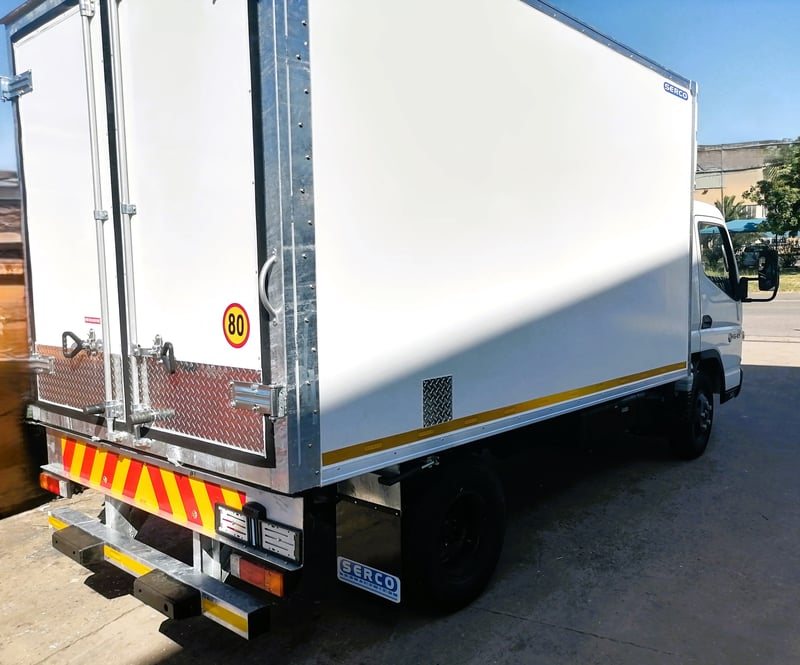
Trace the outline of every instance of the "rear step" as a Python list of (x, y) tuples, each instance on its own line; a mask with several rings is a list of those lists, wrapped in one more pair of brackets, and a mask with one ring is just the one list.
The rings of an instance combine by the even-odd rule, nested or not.
[(133, 593), (140, 600), (170, 618), (181, 619), (202, 614), (245, 638), (250, 639), (266, 631), (269, 626), (269, 605), (240, 590), (231, 587), (196, 570), (192, 567), (145, 544), (110, 529), (100, 522), (68, 507), (62, 507), (50, 511), (49, 522), (56, 530), (53, 536), (53, 547), (82, 565), (87, 566), (106, 561), (136, 577)]

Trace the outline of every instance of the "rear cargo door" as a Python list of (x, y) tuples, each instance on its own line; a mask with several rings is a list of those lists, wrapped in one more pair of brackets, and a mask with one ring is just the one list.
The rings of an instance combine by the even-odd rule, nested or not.
[(115, 236), (110, 217), (110, 186), (102, 70), (100, 66), (101, 37), (98, 22), (80, 14), (79, 7), (60, 6), (19, 28), (12, 38), (13, 54), (16, 72), (31, 72), (32, 89), (16, 99), (21, 144), (27, 250), (31, 273), (32, 327), (35, 353), (52, 360), (54, 372), (38, 375), (38, 400), (60, 407), (101, 414), (121, 401), (121, 363), (116, 281)]
[[(121, 0), (117, 2), (44, 2), (11, 28), (17, 72), (31, 69), (34, 90), (20, 99), (19, 108), (31, 260), (37, 350), (56, 359), (56, 373), (40, 378), (39, 401), (109, 416), (119, 442), (145, 437), (216, 453), (226, 449), (268, 459), (264, 398), (269, 359), (263, 353), (258, 291), (259, 268), (267, 261), (262, 243), (258, 243), (248, 3), (187, 0)], [(94, 50), (85, 50), (82, 29), (88, 24)], [(93, 127), (98, 135), (97, 159), (93, 159)], [(87, 87), (96, 93), (87, 105)]]
[(262, 383), (262, 360), (257, 281), (258, 267), (250, 49), (247, 3), (186, 0), (126, 0), (109, 4), (109, 39), (113, 56), (111, 79), (114, 99), (121, 222), (124, 249), (127, 334), (131, 358), (128, 364), (127, 398), (133, 413), (133, 424), (153, 425), (150, 435), (173, 441), (202, 440), (265, 456), (264, 415), (251, 407), (233, 408), (232, 391), (237, 385), (244, 390)]

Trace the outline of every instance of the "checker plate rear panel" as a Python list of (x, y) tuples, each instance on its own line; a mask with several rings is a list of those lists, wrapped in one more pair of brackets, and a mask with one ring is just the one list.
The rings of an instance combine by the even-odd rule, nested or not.
[[(178, 362), (177, 371), (169, 375), (161, 365), (148, 357), (147, 362), (147, 393), (139, 396), (154, 409), (175, 409), (175, 417), (155, 423), (154, 427), (163, 431), (212, 442), (260, 455), (265, 455), (264, 416), (247, 410), (233, 408), (230, 404), (230, 383), (234, 381), (259, 383), (261, 379), (260, 371), (187, 362)], [(89, 405), (102, 403), (105, 398), (103, 382), (103, 355), (90, 356), (84, 353), (72, 359), (64, 358), (60, 347), (42, 346), (37, 347), (38, 353), (55, 358), (55, 373), (38, 375), (38, 394), (41, 401), (66, 406), (80, 410)], [(119, 399), (121, 383), (121, 359), (114, 355), (112, 363), (112, 377), (115, 384), (114, 396)]]

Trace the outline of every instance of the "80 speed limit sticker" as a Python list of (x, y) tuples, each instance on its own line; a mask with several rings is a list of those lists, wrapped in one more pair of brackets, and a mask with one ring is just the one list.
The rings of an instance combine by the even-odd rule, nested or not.
[(245, 309), (239, 303), (232, 303), (225, 309), (222, 322), (224, 335), (227, 342), (234, 348), (240, 348), (244, 346), (249, 338), (250, 330), (250, 325), (249, 318)]

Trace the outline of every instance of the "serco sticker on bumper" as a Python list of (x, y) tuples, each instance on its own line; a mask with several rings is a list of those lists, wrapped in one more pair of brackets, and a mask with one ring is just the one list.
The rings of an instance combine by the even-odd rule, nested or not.
[(100, 449), (79, 441), (62, 436), (61, 443), (63, 472), (69, 479), (174, 522), (213, 536), (215, 532), (215, 504), (223, 504), (240, 511), (247, 499), (244, 493), (120, 455), (114, 452)]

